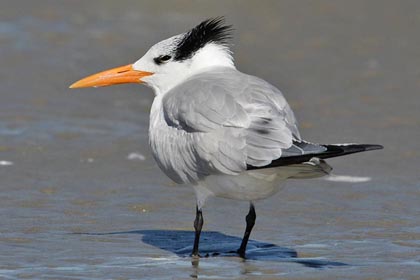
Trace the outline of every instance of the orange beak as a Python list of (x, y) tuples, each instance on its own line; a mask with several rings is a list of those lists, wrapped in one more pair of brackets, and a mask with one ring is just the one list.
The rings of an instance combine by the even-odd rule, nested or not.
[(153, 73), (149, 72), (134, 70), (131, 63), (128, 65), (119, 67), (111, 69), (89, 76), (78, 81), (72, 84), (70, 88), (95, 87), (108, 86), (117, 84), (130, 83), (142, 83), (141, 78), (148, 76), (153, 75)]

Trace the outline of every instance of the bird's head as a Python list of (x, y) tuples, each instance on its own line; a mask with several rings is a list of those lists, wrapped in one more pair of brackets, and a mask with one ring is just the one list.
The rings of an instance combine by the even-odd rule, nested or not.
[(231, 36), (231, 26), (225, 25), (222, 17), (206, 20), (185, 33), (177, 35), (156, 44), (149, 49), (146, 54), (134, 63), (104, 71), (90, 76), (78, 81), (70, 86), (70, 88), (91, 87), (107, 86), (125, 83), (143, 83), (153, 88), (156, 94), (164, 93), (189, 77), (209, 67), (234, 67), (233, 59), (230, 52), (227, 41)]

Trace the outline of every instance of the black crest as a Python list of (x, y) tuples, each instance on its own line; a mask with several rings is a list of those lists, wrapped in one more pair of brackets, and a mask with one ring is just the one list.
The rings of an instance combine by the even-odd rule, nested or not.
[(207, 44), (212, 42), (217, 44), (226, 45), (228, 41), (231, 37), (232, 26), (224, 24), (224, 17), (218, 17), (216, 18), (208, 19), (202, 22), (198, 25), (186, 33), (186, 34), (179, 42), (177, 46), (174, 59), (179, 61), (187, 59), (191, 57), (196, 52)]

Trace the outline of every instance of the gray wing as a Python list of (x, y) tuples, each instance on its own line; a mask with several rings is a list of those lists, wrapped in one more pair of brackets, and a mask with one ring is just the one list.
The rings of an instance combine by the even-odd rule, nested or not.
[(189, 149), (194, 158), (194, 164), (187, 164), (186, 168), (194, 168), (198, 170), (188, 170), (201, 174), (213, 174), (218, 173), (237, 174), (247, 169), (247, 165), (258, 166), (263, 166), (282, 156), (282, 151), (292, 147), (294, 139), (300, 139), (295, 118), (292, 111), (280, 91), (261, 79), (241, 73), (236, 70), (227, 68), (221, 68), (196, 75), (167, 93), (163, 99), (164, 117), (167, 125), (183, 132), (180, 137), (188, 138), (190, 142)]
[(294, 140), (292, 146), (288, 149), (283, 151), (282, 157), (290, 157), (303, 155), (312, 154), (316, 154), (321, 153), (327, 150), (328, 149), (324, 146), (319, 144), (313, 143), (308, 142), (303, 140)]

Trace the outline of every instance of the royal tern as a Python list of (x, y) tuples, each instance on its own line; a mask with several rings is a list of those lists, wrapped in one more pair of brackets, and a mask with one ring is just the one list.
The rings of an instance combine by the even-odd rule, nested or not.
[(246, 246), (256, 218), (254, 201), (266, 198), (276, 193), (281, 182), (290, 178), (312, 178), (324, 176), (330, 172), (331, 168), (323, 159), (383, 148), (379, 145), (363, 144), (316, 144), (305, 141), (301, 138), (293, 112), (281, 92), (275, 87), (260, 78), (242, 73), (236, 69), (228, 43), (231, 36), (231, 26), (225, 25), (223, 18), (213, 18), (202, 22), (187, 32), (172, 37), (155, 44), (135, 63), (101, 72), (80, 80), (69, 87), (73, 88), (106, 86), (124, 83), (142, 83), (152, 88), (155, 94), (150, 114), (149, 141), (154, 157), (162, 171), (176, 183), (193, 185), (196, 196), (195, 238), (192, 251), (193, 256), (199, 256), (198, 244), (203, 223), (202, 209), (207, 198), (211, 196), (250, 201), (249, 213), (246, 217), (246, 228), (241, 245), (237, 252), (241, 257), (245, 257)]

